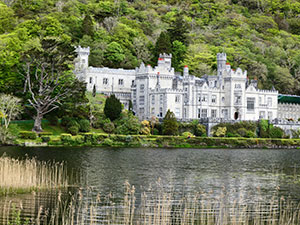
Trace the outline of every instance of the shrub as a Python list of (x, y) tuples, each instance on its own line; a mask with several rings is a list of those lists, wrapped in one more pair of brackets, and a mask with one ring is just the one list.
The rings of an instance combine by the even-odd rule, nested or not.
[(217, 132), (214, 132), (214, 136), (219, 137), (224, 137), (226, 134), (227, 128), (225, 127), (217, 127), (219, 128), (215, 131)]
[(115, 128), (114, 123), (112, 123), (108, 118), (108, 121), (104, 124), (103, 129), (104, 131), (108, 133), (112, 133), (113, 132)]
[(76, 136), (75, 137), (74, 141), (77, 145), (81, 145), (85, 143), (85, 141), (83, 140), (85, 140), (83, 136), (79, 135), (78, 135)]
[(71, 127), (75, 126), (78, 127), (79, 130), (80, 126), (78, 122), (74, 119), (72, 119), (68, 122), (67, 127)]
[(259, 136), (262, 138), (267, 138), (269, 137), (268, 130), (269, 128), (269, 124), (268, 120), (260, 120), (259, 123)]
[(79, 132), (79, 127), (77, 126), (72, 126), (67, 128), (67, 132), (68, 132), (73, 135), (77, 135)]
[(35, 140), (37, 138), (37, 134), (35, 132), (31, 131), (20, 131), (19, 136), (19, 138), (26, 139), (30, 139)]
[[(0, 125), (0, 144), (7, 145), (13, 144), (13, 142), (15, 139), (16, 138), (11, 131), (12, 130), (6, 129), (8, 128), (2, 127)], [(12, 125), (11, 123), (10, 127)]]
[(89, 120), (85, 119), (83, 119), (79, 121), (79, 131), (84, 132), (89, 132), (90, 130), (90, 124)]
[(246, 137), (248, 131), (244, 128), (240, 128), (237, 130), (237, 134), (238, 134), (242, 137)]
[(61, 138), (62, 143), (69, 144), (73, 143), (72, 142), (72, 135), (70, 134), (61, 134), (60, 138)]
[(240, 137), (240, 135), (236, 133), (227, 132), (226, 136), (229, 137)]
[[(133, 115), (132, 112), (125, 111), (123, 112), (122, 113), (120, 119), (116, 120), (115, 123), (116, 128), (115, 133), (119, 134), (130, 135), (139, 134), (141, 130), (141, 124), (136, 116)], [(150, 128), (149, 131), (150, 133)]]
[(41, 137), (42, 141), (43, 142), (49, 142), (51, 138), (48, 136), (43, 136)]
[(54, 126), (58, 125), (59, 120), (57, 116), (55, 115), (50, 115), (45, 118), (49, 121), (49, 124)]
[(183, 135), (182, 136), (185, 138), (195, 137), (196, 136), (189, 132), (185, 132), (181, 134)]
[(153, 135), (159, 135), (159, 130), (156, 128), (154, 128), (153, 131)]
[(284, 134), (284, 131), (279, 127), (273, 127), (269, 129), (269, 134), (270, 138), (282, 138)]
[(50, 136), (54, 134), (51, 132), (41, 132), (37, 135), (39, 135), (39, 137), (46, 136)]
[(68, 123), (73, 119), (67, 116), (64, 117), (62, 117), (61, 124), (62, 126), (66, 127)]
[(102, 143), (102, 145), (107, 146), (113, 146), (114, 143), (110, 138), (106, 138)]
[(206, 135), (206, 126), (201, 124), (197, 124), (195, 128), (194, 133), (196, 136), (200, 136), (205, 137)]
[(258, 136), (252, 131), (247, 131), (246, 136), (248, 138), (255, 138)]

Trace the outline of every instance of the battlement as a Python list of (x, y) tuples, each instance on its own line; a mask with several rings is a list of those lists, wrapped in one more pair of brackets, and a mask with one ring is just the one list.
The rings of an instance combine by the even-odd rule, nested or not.
[(227, 57), (226, 53), (217, 53), (217, 60), (221, 60), (226, 62), (227, 58)]
[(85, 47), (87, 48), (81, 47), (80, 45), (76, 47), (75, 52), (77, 52), (79, 54), (88, 54), (89, 56), (90, 52), (90, 47)]
[(114, 69), (106, 67), (100, 68), (94, 67), (90, 67), (88, 68), (89, 72), (95, 73), (108, 74), (124, 75), (128, 75), (135, 76), (135, 70), (125, 69), (120, 68), (116, 69)]

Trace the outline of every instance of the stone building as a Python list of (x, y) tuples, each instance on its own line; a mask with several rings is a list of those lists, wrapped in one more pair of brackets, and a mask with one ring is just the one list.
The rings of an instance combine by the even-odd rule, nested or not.
[(230, 64), (226, 62), (226, 53), (217, 53), (217, 75), (205, 75), (200, 78), (189, 74), (188, 66), (184, 66), (183, 73), (176, 73), (171, 65), (172, 59), (172, 55), (164, 54), (160, 54), (156, 67), (142, 64), (134, 70), (99, 68), (89, 67), (88, 62), (89, 48), (83, 48), (79, 46), (76, 49), (78, 56), (75, 65), (75, 73), (78, 78), (87, 82), (87, 91), (92, 91), (95, 85), (97, 92), (108, 95), (115, 94), (127, 108), (130, 100), (132, 101), (134, 110), (139, 119), (148, 119), (154, 116), (160, 118), (164, 117), (169, 108), (179, 120), (187, 120), (205, 118), (221, 118), (227, 120), (245, 120), (272, 119), (277, 118), (278, 108), (278, 91), (274, 90), (262, 90), (257, 88), (257, 82), (254, 80), (251, 81), (247, 79), (247, 72), (239, 68), (235, 70), (231, 68)]

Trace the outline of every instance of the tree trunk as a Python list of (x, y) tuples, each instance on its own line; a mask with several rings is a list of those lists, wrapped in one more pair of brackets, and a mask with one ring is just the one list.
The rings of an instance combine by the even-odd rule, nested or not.
[(42, 128), (41, 123), (42, 125), (42, 121), (43, 115), (41, 115), (38, 111), (36, 118), (35, 116), (34, 126), (32, 130), (33, 131), (37, 132), (38, 133), (43, 131)]

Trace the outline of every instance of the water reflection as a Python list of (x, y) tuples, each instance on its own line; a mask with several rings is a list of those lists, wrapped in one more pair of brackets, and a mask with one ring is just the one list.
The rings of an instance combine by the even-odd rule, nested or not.
[[(95, 192), (100, 192), (104, 195), (113, 192), (116, 199), (122, 199), (124, 191), (124, 183), (127, 179), (130, 184), (135, 186), (137, 195), (148, 190), (150, 186), (156, 186), (157, 180), (161, 180), (161, 185), (166, 192), (173, 192), (179, 198), (184, 195), (201, 191), (205, 192), (211, 201), (217, 201), (218, 196), (225, 192), (224, 204), (236, 202), (242, 205), (268, 201), (273, 197), (285, 196), (297, 201), (300, 200), (299, 184), (292, 183), (281, 175), (292, 175), (299, 170), (300, 150), (255, 150), (247, 149), (223, 150), (175, 149), (127, 149), (83, 148), (36, 148), (2, 147), (0, 151), (1, 156), (5, 151), (7, 155), (15, 158), (35, 157), (39, 160), (45, 160), (66, 161), (69, 171), (75, 172), (82, 171), (85, 177), (83, 185), (92, 187)], [(32, 195), (13, 196), (11, 201), (22, 200), (23, 206), (28, 214), (38, 213), (38, 206), (42, 205), (52, 208), (55, 194), (51, 193), (43, 193), (32, 197)], [(151, 191), (147, 191), (150, 196)]]

